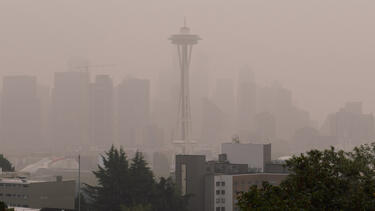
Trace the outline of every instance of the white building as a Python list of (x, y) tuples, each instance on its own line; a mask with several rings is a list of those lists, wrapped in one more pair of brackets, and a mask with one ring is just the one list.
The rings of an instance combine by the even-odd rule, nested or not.
[(253, 173), (249, 174), (222, 175), (210, 175), (206, 176), (205, 182), (205, 210), (210, 211), (240, 211), (236, 204), (238, 203), (237, 198), (239, 193), (248, 191), (250, 187), (254, 185), (261, 186), (263, 182), (268, 182), (273, 185), (278, 185), (286, 178), (288, 174), (262, 173)]

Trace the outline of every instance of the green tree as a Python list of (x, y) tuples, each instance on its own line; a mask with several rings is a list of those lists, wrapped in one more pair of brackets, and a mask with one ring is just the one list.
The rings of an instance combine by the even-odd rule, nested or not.
[(181, 196), (180, 192), (177, 189), (174, 182), (173, 182), (171, 178), (160, 178), (160, 181), (156, 184), (154, 196), (152, 202), (154, 210), (161, 211), (173, 211), (177, 210), (182, 211), (186, 211), (188, 202), (189, 196)]
[(0, 155), (0, 169), (1, 167), (3, 171), (10, 171), (10, 172), (14, 171), (14, 167), (12, 165), (9, 160), (7, 160), (1, 153)]
[(162, 178), (158, 183), (156, 180), (141, 152), (137, 152), (132, 160), (130, 166), (124, 151), (120, 148), (119, 150), (113, 147), (102, 156), (103, 166), (98, 166), (98, 170), (93, 172), (98, 181), (98, 186), (91, 186), (86, 184), (84, 190), (88, 197), (86, 202), (89, 204), (89, 210), (108, 211), (159, 211), (185, 211), (188, 197), (182, 197), (177, 191), (174, 184), (170, 178), (166, 179)]
[(132, 198), (132, 205), (134, 206), (140, 204), (147, 204), (152, 199), (154, 190), (154, 177), (152, 172), (148, 166), (148, 165), (141, 152), (137, 152), (132, 160), (131, 165), (129, 170), (130, 174), (130, 179), (131, 183), (130, 187)]
[(98, 186), (91, 186), (86, 184), (84, 190), (89, 197), (92, 203), (92, 207), (96, 210), (103, 210), (119, 211), (121, 210), (120, 205), (123, 204), (127, 205), (131, 203), (131, 193), (129, 190), (129, 182), (130, 178), (129, 171), (129, 166), (127, 158), (122, 148), (116, 150), (112, 145), (111, 149), (102, 156), (103, 166), (98, 165), (98, 171), (93, 172), (96, 177), (98, 181)]
[(260, 189), (255, 186), (251, 187), (249, 191), (240, 195), (238, 199), (238, 204), (241, 210), (375, 210), (375, 144), (361, 146), (356, 148), (351, 152), (337, 151), (333, 148), (324, 151), (312, 150), (304, 154), (293, 157), (285, 163), (291, 173), (277, 188), (265, 182)]
[(149, 205), (138, 205), (131, 207), (121, 206), (121, 211), (152, 211), (151, 205), (147, 204)]
[(6, 203), (1, 201), (0, 202), (0, 211), (5, 211), (8, 207)]

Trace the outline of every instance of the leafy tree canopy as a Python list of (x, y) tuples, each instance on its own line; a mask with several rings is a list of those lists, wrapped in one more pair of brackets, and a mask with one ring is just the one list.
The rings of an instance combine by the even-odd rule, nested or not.
[(289, 169), (291, 173), (279, 186), (273, 186), (265, 182), (260, 189), (255, 186), (251, 187), (249, 191), (241, 194), (238, 198), (238, 206), (243, 210), (375, 210), (375, 143), (364, 145), (357, 147), (351, 152), (337, 151), (333, 148), (322, 151), (316, 150), (312, 150), (304, 154), (297, 156), (293, 156), (290, 160), (286, 161), (286, 165)]

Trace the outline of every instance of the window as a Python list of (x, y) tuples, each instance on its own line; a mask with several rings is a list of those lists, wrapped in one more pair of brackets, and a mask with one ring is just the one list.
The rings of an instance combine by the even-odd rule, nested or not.
[(0, 187), (4, 186), (4, 184), (2, 183), (0, 183)]
[(216, 207), (216, 211), (220, 211), (221, 210), (220, 207)]
[(221, 211), (225, 211), (225, 207), (221, 207)]
[(30, 186), (26, 184), (24, 184), (24, 185), (22, 186), (26, 188)]
[(225, 190), (221, 190), (221, 194), (224, 195), (225, 195)]
[(220, 195), (220, 190), (216, 190), (216, 195)]
[(218, 197), (216, 200), (216, 203), (220, 203), (220, 199)]
[(221, 182), (221, 186), (225, 186), (225, 182), (223, 182), (225, 181)]
[(220, 186), (220, 182), (216, 182), (216, 185), (217, 187)]
[(225, 198), (221, 198), (221, 202), (224, 203), (225, 203)]
[(4, 196), (2, 195), (4, 194), (0, 193), (0, 197)]

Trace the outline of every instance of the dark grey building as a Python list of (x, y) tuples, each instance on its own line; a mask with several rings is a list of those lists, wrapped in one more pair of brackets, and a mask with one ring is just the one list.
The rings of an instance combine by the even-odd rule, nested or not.
[(232, 164), (226, 159), (226, 155), (222, 154), (217, 161), (206, 161), (204, 155), (176, 155), (176, 160), (175, 175), (177, 188), (181, 191), (182, 195), (191, 195), (189, 202), (188, 209), (192, 211), (202, 211), (206, 210), (206, 205), (210, 199), (212, 200), (211, 194), (210, 184), (212, 184), (212, 175), (223, 174), (245, 174), (248, 172), (248, 168), (247, 164)]
[(180, 190), (182, 195), (191, 195), (191, 198), (189, 199), (188, 210), (195, 211), (204, 211), (204, 177), (207, 173), (205, 155), (176, 155), (176, 162), (175, 175), (177, 188)]

